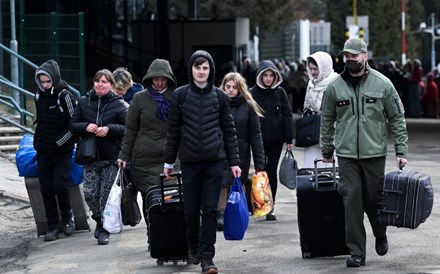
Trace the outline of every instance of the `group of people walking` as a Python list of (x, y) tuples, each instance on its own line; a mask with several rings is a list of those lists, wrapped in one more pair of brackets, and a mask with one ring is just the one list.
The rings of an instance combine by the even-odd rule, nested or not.
[[(141, 194), (145, 214), (147, 188), (158, 184), (160, 172), (169, 179), (174, 170), (181, 170), (183, 183), (185, 221), (190, 263), (200, 264), (203, 273), (217, 273), (218, 269), (213, 262), (215, 254), (216, 231), (226, 203), (227, 188), (233, 178), (240, 178), (244, 184), (247, 180), (252, 156), (256, 172), (267, 171), (274, 201), (277, 193), (277, 169), (284, 143), (289, 151), (294, 148), (294, 120), (286, 92), (281, 86), (282, 75), (271, 60), (261, 61), (256, 72), (255, 85), (248, 87), (244, 78), (237, 72), (225, 74), (220, 88), (214, 87), (215, 71), (214, 60), (208, 52), (198, 49), (188, 60), (189, 84), (179, 87), (168, 60), (157, 59), (152, 62), (142, 80), (142, 85), (133, 82), (127, 69), (118, 68), (113, 73), (105, 69), (98, 71), (93, 78), (93, 88), (78, 100), (77, 105), (67, 92), (61, 96), (66, 87), (60, 76), (58, 65), (52, 60), (45, 62), (36, 72), (36, 82), (39, 87), (37, 105), (37, 127), (34, 144), (39, 156), (40, 179), (48, 220), (48, 228), (45, 241), (58, 239), (56, 200), (57, 195), (65, 226), (64, 235), (71, 236), (74, 230), (73, 216), (66, 194), (72, 149), (77, 139), (92, 135), (96, 136), (96, 158), (93, 163), (84, 166), (84, 195), (96, 224), (94, 235), (100, 245), (108, 244), (110, 235), (103, 227), (103, 212), (110, 189), (120, 167), (128, 170), (137, 189)], [(377, 196), (373, 192), (383, 178), (386, 152), (386, 121), (391, 122), (398, 160), (406, 165), (406, 128), (399, 97), (389, 81), (367, 66), (366, 44), (355, 39), (345, 43), (344, 52), (348, 68), (340, 75), (333, 72), (331, 57), (325, 52), (316, 52), (307, 59), (307, 68), (310, 78), (304, 106), (322, 115), (321, 144), (306, 149), (305, 165), (309, 165), (313, 158), (323, 156), (326, 162), (333, 161), (334, 153), (338, 156), (340, 171), (340, 193), (344, 198), (345, 207), (352, 213), (346, 215), (347, 231), (347, 244), (352, 255), (346, 266), (359, 266), (365, 263), (365, 232), (363, 228), (363, 201), (367, 201), (365, 208), (373, 226), (375, 213), (371, 210), (377, 203)], [(374, 231), (380, 251), (384, 255), (386, 241), (385, 228), (374, 225)], [(265, 217), (269, 222), (277, 219), (273, 210)], [(51, 113), (51, 119), (41, 119)], [(61, 106), (56, 108), (57, 99)]]

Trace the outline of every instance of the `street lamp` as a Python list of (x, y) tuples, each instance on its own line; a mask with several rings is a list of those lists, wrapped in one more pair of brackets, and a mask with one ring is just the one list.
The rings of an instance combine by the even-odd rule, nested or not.
[(427, 26), (425, 22), (420, 23), (420, 27), (419, 31), (431, 34), (431, 65), (432, 71), (435, 67), (436, 56), (435, 49), (435, 41), (440, 38), (436, 36), (435, 19), (435, 14), (433, 13), (432, 12), (429, 18), (431, 20), (431, 24), (429, 28), (427, 28)]

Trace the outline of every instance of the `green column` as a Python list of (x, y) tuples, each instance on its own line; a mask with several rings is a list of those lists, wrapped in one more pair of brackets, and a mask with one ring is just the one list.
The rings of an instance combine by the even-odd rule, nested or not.
[(59, 55), (58, 46), (59, 43), (58, 38), (59, 36), (57, 32), (58, 30), (58, 16), (56, 12), (51, 12), (51, 23), (50, 27), (51, 35), (51, 58), (55, 60), (58, 60)]
[(81, 92), (86, 90), (86, 73), (85, 52), (85, 37), (84, 28), (85, 30), (84, 23), (84, 13), (80, 12), (78, 17), (79, 23), (79, 53), (80, 67), (79, 71), (80, 77), (80, 90)]

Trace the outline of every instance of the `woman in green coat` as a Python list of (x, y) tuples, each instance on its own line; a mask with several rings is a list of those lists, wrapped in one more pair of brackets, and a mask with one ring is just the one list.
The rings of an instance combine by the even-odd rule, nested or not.
[(171, 97), (177, 83), (169, 62), (163, 59), (155, 59), (151, 64), (142, 80), (145, 89), (135, 94), (129, 108), (126, 123), (126, 128), (121, 149), (118, 160), (118, 164), (124, 168), (130, 161), (132, 179), (137, 190), (140, 191), (143, 199), (143, 210), (145, 220), (146, 195), (147, 189), (152, 186), (158, 185), (160, 172), (163, 172), (163, 166), (167, 129), (167, 120)]

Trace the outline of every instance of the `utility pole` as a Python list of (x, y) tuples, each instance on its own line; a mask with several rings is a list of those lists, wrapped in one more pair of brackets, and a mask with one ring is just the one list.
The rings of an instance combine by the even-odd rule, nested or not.
[(402, 29), (401, 42), (402, 52), (401, 59), (401, 63), (403, 66), (406, 62), (406, 34), (405, 27), (406, 23), (405, 22), (405, 18), (406, 4), (405, 0), (401, 0), (402, 20), (401, 31)]
[(353, 11), (354, 25), (358, 26), (357, 10), (357, 0), (353, 0)]
[[(18, 43), (16, 39), (16, 27), (15, 20), (16, 22), (15, 13), (15, 2), (16, 1), (12, 0), (10, 2), (10, 8), (11, 28), (11, 35), (10, 48), (13, 52), (18, 53)], [(18, 65), (18, 59), (15, 55), (11, 54), (10, 58), (11, 64), (11, 81), (17, 86), (19, 86)], [(12, 91), (12, 96), (15, 102), (20, 105), (20, 99), (19, 92), (15, 90)], [(19, 114), (18, 111), (14, 111), (14, 114)]]

